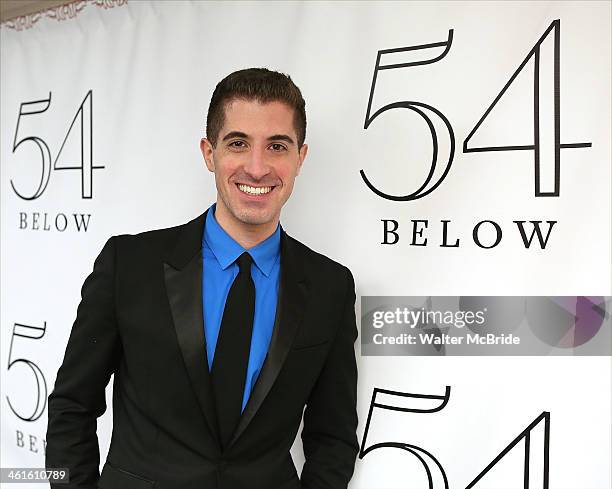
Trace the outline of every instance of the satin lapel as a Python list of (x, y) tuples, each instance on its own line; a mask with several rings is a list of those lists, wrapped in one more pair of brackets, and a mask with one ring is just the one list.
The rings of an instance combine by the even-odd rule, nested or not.
[(304, 277), (303, 264), (297, 249), (291, 238), (282, 229), (281, 234), (281, 274), (274, 327), (269, 350), (245, 408), (228, 449), (232, 446), (244, 431), (255, 415), (272, 387), (282, 368), (302, 320), (308, 292), (308, 285)]
[(166, 289), (178, 342), (191, 384), (201, 409), (218, 446), (220, 447), (217, 429), (217, 422), (206, 350), (202, 301), (202, 284), (203, 262), (201, 247), (202, 234), (207, 212), (186, 224), (164, 263), (164, 270)]

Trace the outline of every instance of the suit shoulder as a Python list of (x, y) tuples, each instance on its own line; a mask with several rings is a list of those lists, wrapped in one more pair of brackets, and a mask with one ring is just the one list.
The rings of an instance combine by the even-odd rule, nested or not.
[(348, 274), (352, 277), (350, 269), (341, 263), (319, 252), (314, 250), (300, 241), (290, 236), (289, 237), (300, 251), (305, 260), (305, 268), (311, 270), (315, 271), (321, 274), (344, 277)]
[(149, 252), (154, 251), (160, 251), (171, 245), (186, 227), (198, 217), (183, 223), (168, 227), (147, 230), (135, 233), (125, 233), (114, 236), (119, 247), (124, 249), (135, 250), (145, 249)]
[(119, 234), (115, 237), (117, 241), (124, 243), (135, 243), (139, 242), (144, 243), (151, 244), (158, 241), (166, 241), (174, 236), (179, 232), (181, 227), (186, 224), (180, 224), (174, 226), (162, 228), (147, 230), (135, 233), (125, 233)]

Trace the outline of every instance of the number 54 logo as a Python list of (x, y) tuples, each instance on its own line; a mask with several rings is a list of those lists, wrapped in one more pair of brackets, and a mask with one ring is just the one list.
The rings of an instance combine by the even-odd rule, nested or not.
[[(31, 194), (19, 190), (11, 178), (10, 184), (13, 190), (18, 197), (25, 200), (34, 200), (40, 197), (47, 187), (52, 170), (79, 170), (81, 174), (81, 195), (83, 199), (92, 199), (93, 170), (106, 168), (102, 165), (96, 165), (93, 161), (93, 97), (92, 90), (89, 90), (80, 105), (67, 131), (63, 141), (54, 159), (52, 159), (52, 153), (46, 141), (37, 136), (28, 136), (18, 139), (20, 123), (24, 117), (33, 116), (46, 112), (51, 104), (51, 92), (46, 99), (25, 102), (21, 103), (14, 136), (12, 152), (14, 153), (26, 143), (34, 144), (40, 152), (40, 174), (38, 186)], [(76, 162), (71, 161), (62, 163), (60, 157), (74, 128), (78, 140), (79, 148), (78, 152), (80, 161)]]
[[(463, 153), (502, 151), (533, 151), (535, 175), (535, 197), (551, 196), (558, 197), (560, 193), (560, 149), (592, 147), (592, 143), (560, 143), (560, 19), (554, 20), (527, 55), (463, 142)], [(389, 110), (400, 109), (408, 109), (418, 114), (427, 125), (432, 139), (433, 155), (428, 174), (425, 180), (417, 190), (403, 195), (392, 195), (377, 188), (366, 175), (363, 168), (360, 172), (362, 179), (370, 190), (382, 198), (394, 201), (410, 201), (424, 197), (432, 192), (441, 184), (448, 174), (453, 162), (456, 144), (454, 130), (448, 118), (434, 106), (419, 101), (399, 101), (388, 104), (372, 113), (372, 105), (378, 74), (383, 71), (431, 64), (442, 60), (450, 51), (453, 40), (453, 29), (448, 32), (447, 41), (378, 51), (366, 113), (364, 129), (368, 128), (377, 118)], [(534, 59), (533, 84), (533, 141), (523, 145), (474, 146), (469, 143), (490, 113), (531, 59)], [(415, 61), (400, 63), (394, 61), (399, 53), (426, 51), (432, 48), (444, 48), (440, 55)], [(446, 129), (450, 150), (445, 163), (440, 163), (439, 144), (440, 137), (434, 121), (439, 122), (438, 126)], [(541, 56), (552, 56), (552, 63), (541, 63)], [(542, 49), (544, 44), (552, 42), (552, 49)], [(435, 171), (442, 165), (442, 170)], [(548, 84), (549, 79), (554, 83)]]
[[(362, 459), (373, 451), (383, 449), (392, 449), (401, 450), (414, 457), (418, 460), (428, 481), (428, 489), (449, 489), (449, 484), (447, 476), (442, 464), (432, 453), (421, 447), (409, 443), (394, 441), (386, 441), (368, 445), (367, 440), (374, 412), (387, 411), (406, 412), (420, 414), (429, 414), (439, 412), (449, 403), (451, 388), (447, 386), (444, 395), (434, 395), (407, 393), (378, 388), (374, 388), (360, 450), (359, 458)], [(521, 476), (524, 489), (549, 489), (549, 462), (550, 412), (543, 412), (518, 435), (467, 485), (465, 489), (484, 489), (491, 487), (480, 483), (488, 475), (494, 475), (494, 468), (509, 452), (522, 443), (523, 455), (523, 468)], [(432, 408), (412, 407), (408, 405), (415, 400), (421, 404), (423, 399), (437, 403)], [(538, 453), (533, 447), (539, 444), (533, 440), (540, 440), (541, 449)], [(413, 487), (409, 483), (405, 487)]]

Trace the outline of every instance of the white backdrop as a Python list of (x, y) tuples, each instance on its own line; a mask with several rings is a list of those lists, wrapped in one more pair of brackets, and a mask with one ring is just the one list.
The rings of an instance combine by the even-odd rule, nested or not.
[[(307, 105), (309, 154), (280, 222), (291, 235), (351, 268), (356, 278), (357, 296), (611, 296), (611, 4), (607, 2), (390, 2), (288, 3), (100, 1), (78, 1), (73, 10), (40, 17), (27, 30), (4, 24), (1, 29), (1, 332), (1, 466), (6, 467), (43, 467), (46, 405), (75, 315), (81, 286), (105, 240), (112, 234), (131, 233), (183, 223), (200, 213), (215, 200), (214, 178), (206, 170), (198, 149), (210, 96), (217, 82), (232, 70), (261, 65), (290, 74), (303, 92)], [(612, 485), (611, 356), (576, 356), (399, 356), (359, 358), (359, 439), (363, 436), (373, 388), (441, 396), (451, 386), (450, 400), (443, 410), (430, 414), (374, 411), (366, 444), (400, 440), (428, 450), (441, 463), (451, 488), (464, 488), (543, 412), (550, 412), (550, 489), (609, 489)], [(429, 488), (423, 467), (403, 451), (383, 448), (358, 460), (351, 488)], [(426, 179), (433, 155), (432, 133), (414, 106), (430, 116), (438, 142), (438, 163), (429, 190), (447, 166), (452, 143), (440, 112), (453, 130), (454, 154), (448, 174), (430, 194), (411, 200), (388, 200), (369, 189), (359, 171), (382, 193), (397, 196), (413, 194)], [(523, 446), (518, 443), (474, 488), (523, 488)], [(515, 221), (556, 221), (546, 246), (525, 247)], [(483, 220), (495, 221), (503, 232), (499, 245), (487, 250), (474, 243), (473, 228)], [(541, 461), (536, 456), (542, 422), (532, 429), (532, 487), (543, 487)], [(108, 446), (113, 417), (109, 409), (98, 424), (103, 461)], [(384, 219), (398, 221), (398, 243), (382, 244)], [(517, 76), (464, 147), (464, 142), (515, 72)], [(414, 240), (427, 245), (413, 245), (413, 220), (429, 220), (426, 230)], [(443, 221), (448, 221), (448, 243), (460, 239), (459, 247), (443, 247)], [(487, 246), (495, 241), (488, 224), (478, 238)], [(302, 463), (301, 446), (294, 446), (296, 466)], [(412, 46), (416, 49), (385, 53), (378, 51)], [(411, 101), (402, 109), (388, 104)], [(505, 146), (506, 150), (468, 150)], [(561, 92), (555, 108), (555, 85)], [(536, 182), (538, 152), (540, 184)]]

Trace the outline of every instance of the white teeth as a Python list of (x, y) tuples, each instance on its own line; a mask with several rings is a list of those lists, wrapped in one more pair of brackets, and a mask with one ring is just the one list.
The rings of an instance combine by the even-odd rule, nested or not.
[(244, 192), (252, 195), (256, 195), (265, 194), (271, 191), (273, 187), (253, 187), (246, 185), (239, 184), (238, 186), (240, 190)]

